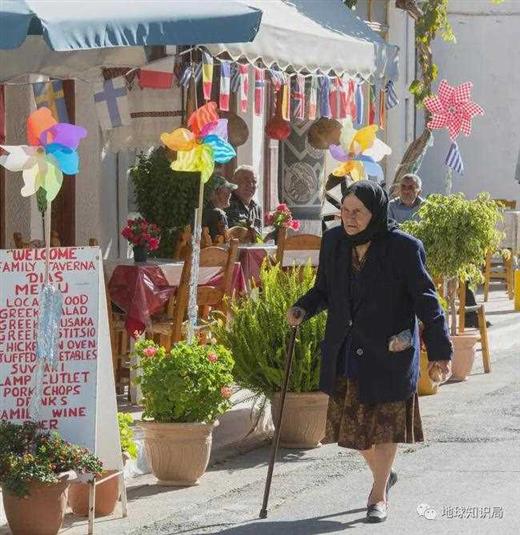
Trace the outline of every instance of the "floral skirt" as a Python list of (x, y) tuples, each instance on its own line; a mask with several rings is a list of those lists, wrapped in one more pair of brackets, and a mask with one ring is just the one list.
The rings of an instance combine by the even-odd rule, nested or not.
[(370, 449), (374, 444), (385, 443), (406, 443), (423, 442), (424, 440), (417, 393), (414, 393), (407, 401), (388, 402), (372, 404), (363, 404), (359, 402), (357, 381), (340, 377), (337, 382), (335, 395), (330, 397), (327, 416), (326, 435), (322, 443), (330, 443), (337, 442), (339, 446), (359, 450)]

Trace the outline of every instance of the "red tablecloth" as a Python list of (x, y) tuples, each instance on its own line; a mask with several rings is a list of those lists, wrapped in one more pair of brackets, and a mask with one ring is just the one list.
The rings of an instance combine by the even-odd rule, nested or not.
[[(166, 278), (160, 264), (147, 263), (143, 264), (122, 264), (115, 267), (109, 280), (108, 289), (111, 301), (126, 313), (125, 327), (132, 336), (136, 331), (143, 332), (152, 322), (151, 317), (162, 309), (169, 299), (176, 292), (176, 286), (170, 284)], [(244, 276), (240, 263), (236, 262), (234, 270), (232, 287), (235, 292), (244, 293), (246, 288)], [(204, 285), (213, 286), (219, 284), (223, 276), (220, 272)]]
[(275, 255), (276, 253), (276, 247), (268, 246), (249, 246), (240, 248), (239, 257), (246, 283), (249, 287), (252, 279), (258, 286), (259, 281), (260, 269), (263, 261), (268, 254)]

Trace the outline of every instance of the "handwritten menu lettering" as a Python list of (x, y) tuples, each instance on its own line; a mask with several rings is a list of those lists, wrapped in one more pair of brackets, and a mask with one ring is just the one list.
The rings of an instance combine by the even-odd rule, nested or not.
[[(58, 430), (65, 438), (93, 449), (96, 405), (96, 383), (98, 348), (99, 278), (99, 263), (97, 248), (51, 248), (49, 256), (49, 279), (63, 294), (62, 316), (60, 321), (59, 360), (55, 369), (45, 366), (41, 389), (41, 403), (40, 418), (44, 428)], [(36, 333), (39, 310), (38, 297), (44, 280), (46, 253), (45, 249), (0, 250), (0, 419), (21, 422), (30, 418), (29, 405), (34, 392), (33, 375), (38, 365), (36, 357)]]

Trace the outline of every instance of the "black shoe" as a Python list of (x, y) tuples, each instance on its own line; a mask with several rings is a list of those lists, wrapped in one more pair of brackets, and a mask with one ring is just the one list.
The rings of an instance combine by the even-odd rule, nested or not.
[(387, 505), (383, 502), (378, 502), (378, 503), (368, 506), (366, 516), (366, 521), (369, 523), (377, 523), (384, 522), (387, 518)]
[(386, 487), (386, 497), (388, 501), (389, 489), (397, 482), (398, 478), (397, 474), (395, 471), (391, 470)]

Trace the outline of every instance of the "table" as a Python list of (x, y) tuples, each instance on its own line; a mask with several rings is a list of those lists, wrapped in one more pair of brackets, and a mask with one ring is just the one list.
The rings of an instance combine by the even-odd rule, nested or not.
[[(274, 258), (276, 256), (277, 246), (264, 244), (255, 244), (251, 245), (243, 245), (239, 246), (239, 258), (246, 282), (249, 286), (251, 279), (258, 285), (259, 281), (260, 269), (263, 261), (268, 255)], [(319, 250), (288, 250), (284, 252), (283, 267), (289, 267), (294, 264), (299, 265), (304, 265), (310, 260), (312, 266), (317, 266), (319, 259)]]
[(503, 214), (504, 219), (498, 223), (497, 228), (506, 234), (501, 243), (501, 248), (507, 248), (512, 250), (514, 254), (520, 254), (520, 210), (505, 210)]
[[(142, 333), (148, 325), (152, 325), (152, 316), (160, 311), (175, 292), (180, 282), (184, 262), (178, 262), (155, 260), (137, 264), (132, 260), (120, 260), (115, 262), (106, 261), (105, 266), (105, 275), (108, 281), (108, 290), (111, 301), (126, 313), (125, 327), (131, 336), (137, 331)], [(221, 267), (201, 267), (199, 273), (199, 286), (209, 285), (214, 286), (220, 283), (223, 275)], [(240, 263), (235, 262), (232, 286), (234, 291), (243, 293), (246, 287), (244, 276)]]

